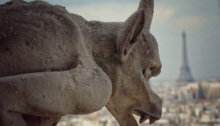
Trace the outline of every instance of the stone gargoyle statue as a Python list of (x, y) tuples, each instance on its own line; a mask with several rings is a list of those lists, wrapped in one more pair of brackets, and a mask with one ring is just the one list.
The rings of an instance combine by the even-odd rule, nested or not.
[(51, 5), (47, 2), (39, 1), (26, 2), (21, 0), (15, 0), (6, 3), (0, 6), (0, 126), (55, 126), (62, 116), (68, 114), (88, 114), (100, 110), (105, 105), (121, 126), (137, 126), (139, 122), (136, 122), (133, 114), (140, 116), (140, 124), (148, 119), (153, 123), (161, 117), (161, 113), (162, 101), (159, 97), (148, 85), (148, 81), (151, 77), (159, 74), (161, 70), (161, 63), (159, 58), (157, 42), (150, 32), (150, 27), (153, 16), (154, 0), (141, 0), (138, 10), (124, 22), (113, 22), (109, 23), (94, 21), (88, 21), (77, 15), (67, 12), (64, 7)]

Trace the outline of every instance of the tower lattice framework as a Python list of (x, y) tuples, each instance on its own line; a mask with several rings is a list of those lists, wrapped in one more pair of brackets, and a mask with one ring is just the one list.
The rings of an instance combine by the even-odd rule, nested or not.
[(193, 82), (194, 80), (192, 75), (191, 72), (190, 68), (188, 64), (187, 50), (186, 45), (186, 34), (184, 31), (182, 34), (182, 40), (183, 38), (182, 43), (182, 65), (181, 67), (179, 76), (177, 80), (179, 82)]

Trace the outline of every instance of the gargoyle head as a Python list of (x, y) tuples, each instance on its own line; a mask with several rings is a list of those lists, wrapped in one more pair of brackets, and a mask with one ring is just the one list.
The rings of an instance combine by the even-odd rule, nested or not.
[(116, 65), (112, 65), (112, 69), (114, 69), (114, 72), (110, 72), (108, 73), (112, 81), (113, 86), (113, 90), (112, 95), (110, 100), (106, 106), (108, 109), (118, 121), (121, 126), (136, 126), (138, 125), (133, 115), (134, 114), (141, 116), (140, 123), (144, 122), (146, 119), (150, 119), (150, 123), (152, 123), (159, 119), (161, 116), (162, 101), (157, 94), (152, 91), (150, 87), (148, 82), (151, 77), (156, 76), (160, 73), (161, 69), (161, 63), (159, 57), (158, 46), (156, 40), (150, 32), (150, 27), (153, 15), (153, 8), (154, 4), (153, 0), (142, 0), (138, 9), (134, 14), (127, 19), (122, 28), (119, 32), (117, 39), (117, 54), (120, 60), (120, 62)]

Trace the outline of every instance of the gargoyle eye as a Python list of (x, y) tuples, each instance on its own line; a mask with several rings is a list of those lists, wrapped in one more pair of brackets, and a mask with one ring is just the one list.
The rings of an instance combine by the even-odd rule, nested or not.
[(142, 72), (142, 73), (145, 77), (146, 71), (146, 69), (143, 69)]
[(125, 48), (124, 53), (124, 55), (127, 55), (127, 50)]

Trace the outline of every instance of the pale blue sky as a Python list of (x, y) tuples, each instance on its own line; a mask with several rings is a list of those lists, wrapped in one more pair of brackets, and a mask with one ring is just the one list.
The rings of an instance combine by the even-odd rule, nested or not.
[[(159, 44), (160, 54), (163, 65), (162, 74), (155, 79), (159, 81), (174, 80), (178, 77), (181, 62), (181, 33), (184, 29), (187, 34), (187, 43), (189, 62), (193, 76), (197, 79), (203, 79), (213, 77), (220, 77), (220, 4), (219, 0), (155, 0), (155, 13), (153, 22), (151, 30), (157, 39)], [(47, 0), (49, 3), (62, 5), (66, 7), (70, 12), (75, 13), (81, 15), (86, 19), (90, 20), (111, 21), (123, 21), (136, 10), (138, 6), (139, 0), (61, 0)], [(0, 3), (7, 1), (5, 0), (1, 0)]]

